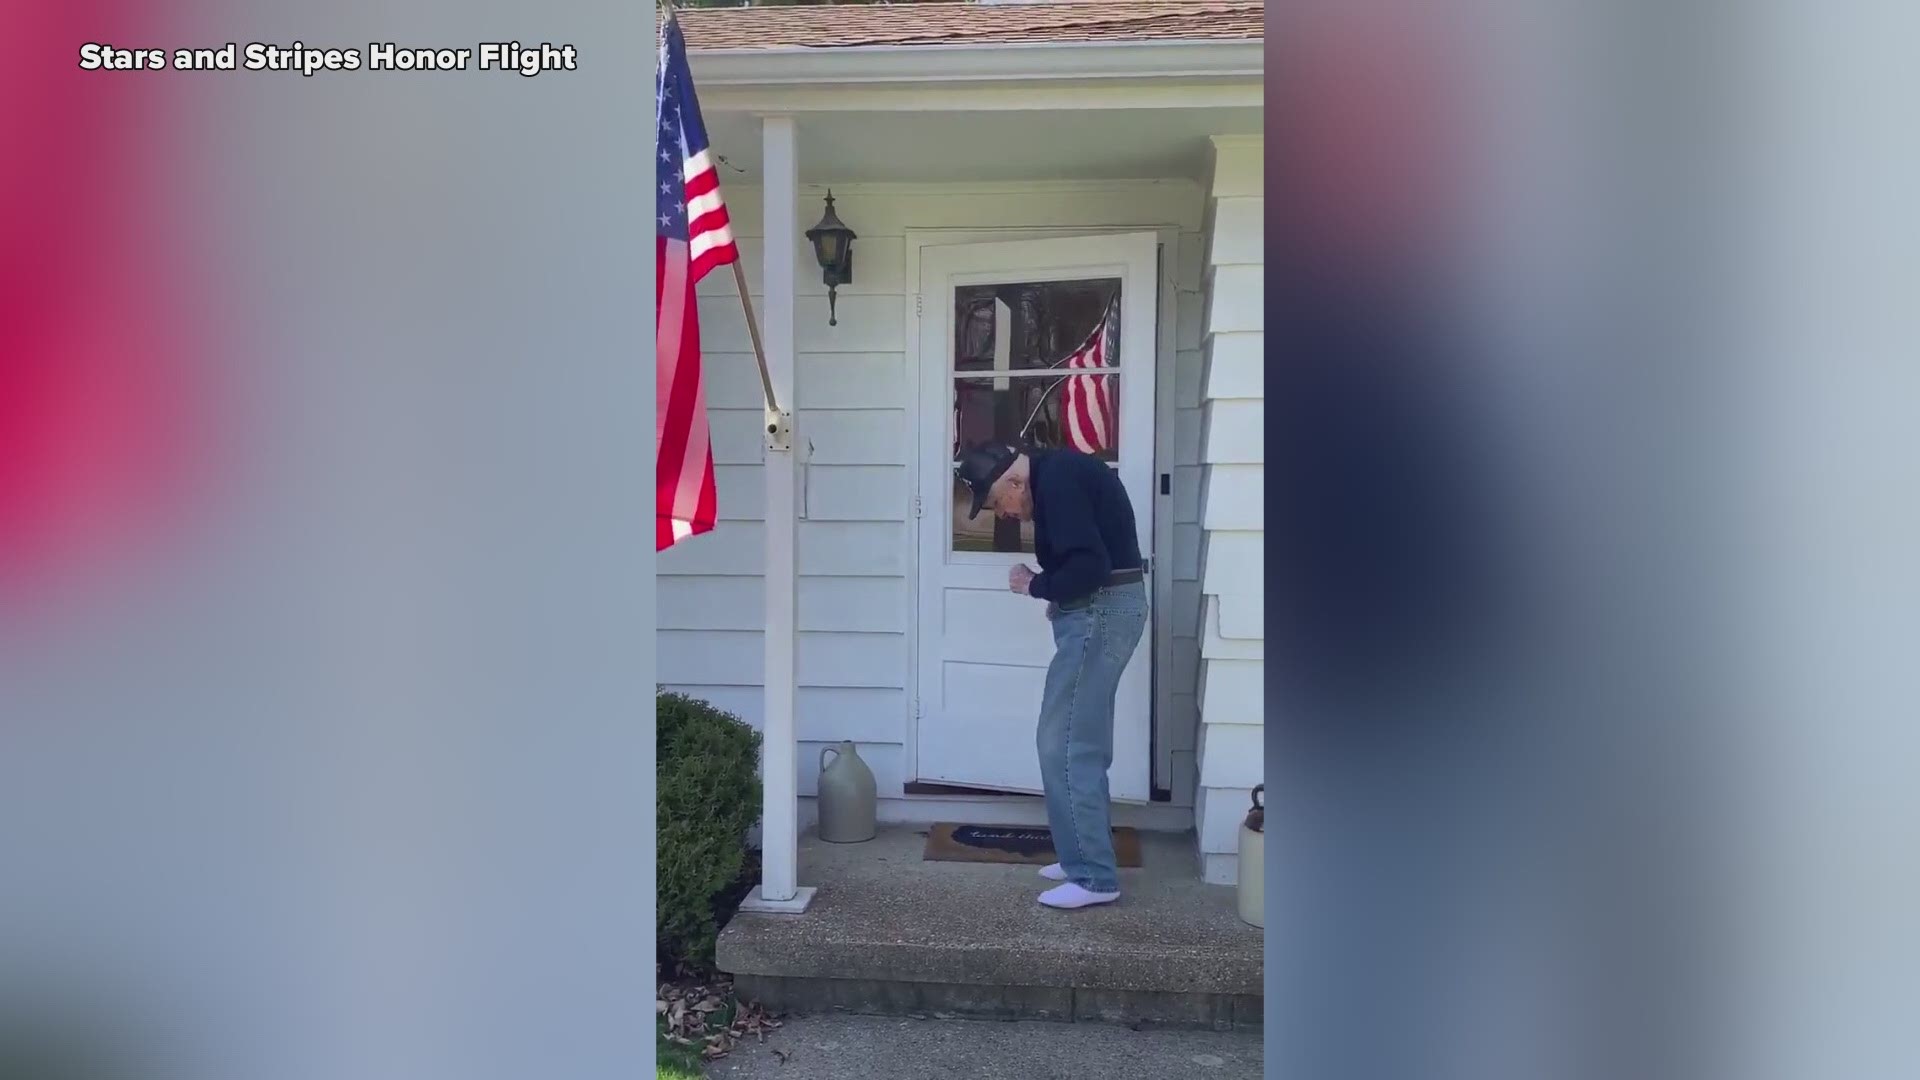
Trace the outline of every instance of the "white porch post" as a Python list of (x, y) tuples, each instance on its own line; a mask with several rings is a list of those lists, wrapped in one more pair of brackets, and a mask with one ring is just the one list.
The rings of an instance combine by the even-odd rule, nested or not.
[(797, 886), (796, 634), (798, 443), (795, 414), (795, 272), (800, 234), (797, 219), (797, 152), (794, 119), (788, 115), (763, 117), (763, 342), (773, 393), (781, 413), (767, 414), (765, 471), (766, 511), (764, 674), (762, 883), (742, 904), (742, 910), (787, 913), (804, 912), (815, 890)]

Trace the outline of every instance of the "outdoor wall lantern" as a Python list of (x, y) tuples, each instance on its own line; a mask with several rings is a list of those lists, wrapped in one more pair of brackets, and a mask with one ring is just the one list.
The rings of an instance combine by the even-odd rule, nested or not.
[(829, 287), (830, 326), (837, 326), (836, 299), (837, 287), (851, 283), (852, 247), (857, 235), (839, 219), (834, 210), (834, 198), (829, 190), (825, 199), (825, 213), (817, 225), (804, 233), (812, 245), (823, 276), (823, 283)]

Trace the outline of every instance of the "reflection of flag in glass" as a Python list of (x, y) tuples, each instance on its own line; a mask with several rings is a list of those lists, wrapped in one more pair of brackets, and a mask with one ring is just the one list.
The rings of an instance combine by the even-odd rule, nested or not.
[[(1062, 381), (1060, 407), (1062, 435), (1067, 446), (1082, 453), (1096, 454), (1113, 450), (1116, 445), (1117, 411), (1115, 375), (1103, 374), (1069, 375)], [(1111, 366), (1113, 353), (1113, 313), (1111, 305), (1085, 343), (1058, 365), (1068, 369), (1100, 369)]]

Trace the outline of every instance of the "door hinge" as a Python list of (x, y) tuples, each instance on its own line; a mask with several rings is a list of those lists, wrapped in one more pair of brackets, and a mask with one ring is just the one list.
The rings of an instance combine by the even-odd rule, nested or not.
[(917, 293), (914, 298), (915, 300), (915, 313), (916, 317), (923, 316), (923, 296)]
[(923, 515), (923, 500), (921, 496), (915, 495), (912, 501), (912, 508), (914, 519), (920, 519)]
[(912, 702), (913, 708), (913, 716), (916, 721), (922, 718), (922, 707), (920, 699), (916, 698)]

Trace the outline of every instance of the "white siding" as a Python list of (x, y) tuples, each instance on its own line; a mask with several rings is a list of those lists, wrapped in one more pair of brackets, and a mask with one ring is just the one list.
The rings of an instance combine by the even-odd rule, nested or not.
[[(1220, 787), (1209, 787), (1202, 790), (1199, 818), (1202, 823), (1200, 837), (1202, 847), (1206, 853), (1225, 856), (1213, 864), (1230, 866), (1237, 861), (1239, 831), (1251, 806), (1251, 789), (1236, 789)], [(1224, 884), (1235, 883), (1230, 877)]]
[[(912, 523), (915, 382), (906, 368), (907, 302), (906, 238), (908, 229), (1082, 228), (1092, 231), (1172, 227), (1180, 234), (1176, 260), (1175, 460), (1160, 467), (1173, 470), (1174, 551), (1160, 554), (1175, 576), (1173, 605), (1159, 616), (1174, 637), (1174, 659), (1155, 724), (1171, 761), (1175, 806), (1193, 807), (1198, 777), (1197, 698), (1203, 628), (1200, 573), (1205, 363), (1203, 188), (1190, 180), (1146, 182), (1009, 185), (833, 185), (839, 214), (857, 233), (854, 283), (839, 290), (837, 326), (828, 326), (826, 290), (804, 244), (798, 245), (797, 403), (799, 431), (814, 444), (801, 495), (805, 519), (799, 524), (798, 671), (799, 792), (810, 797), (816, 789), (819, 747), (850, 738), (875, 773), (882, 799), (902, 797), (911, 717)], [(702, 282), (700, 310), (722, 521), (716, 530), (662, 553), (658, 566), (658, 664), (661, 683), (715, 703), (759, 725), (764, 544), (760, 383), (731, 272)], [(760, 193), (732, 183), (726, 189), (751, 293), (758, 294), (761, 276)], [(817, 216), (824, 187), (803, 188), (801, 216), (809, 224)]]
[(1196, 607), (1198, 661), (1195, 701), (1199, 715), (1196, 818), (1200, 865), (1207, 881), (1237, 882), (1237, 830), (1249, 807), (1249, 789), (1263, 781), (1264, 702), (1264, 388), (1263, 365), (1264, 266), (1263, 145), (1258, 137), (1216, 138), (1206, 209), (1201, 383), (1196, 404), (1201, 442), (1192, 557), (1199, 583)]
[(1235, 885), (1238, 880), (1238, 857), (1236, 848), (1236, 854), (1203, 853), (1201, 860), (1202, 879), (1210, 884)]

